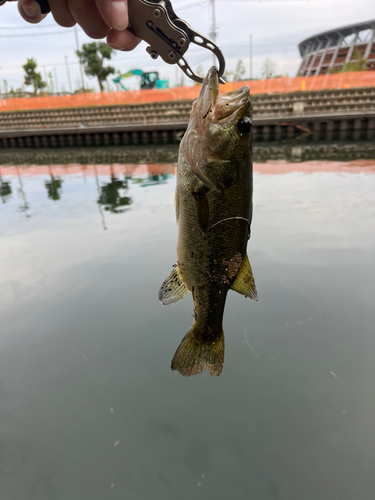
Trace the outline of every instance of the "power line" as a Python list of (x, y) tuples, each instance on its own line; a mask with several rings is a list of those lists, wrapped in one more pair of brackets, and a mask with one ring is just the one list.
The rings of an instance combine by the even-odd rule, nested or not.
[(20, 34), (15, 34), (7, 35), (9, 34), (4, 35), (0, 35), (0, 38), (18, 38), (42, 36), (51, 35), (55, 35), (60, 34), (58, 35), (73, 33), (73, 30), (64, 30), (60, 31), (43, 33), (37, 33), (39, 32), (34, 33)]
[[(260, 4), (267, 3), (280, 3), (278, 4), (287, 3), (301, 3), (313, 1), (318, 2), (324, 0), (231, 0), (231, 3), (256, 3)], [(216, 0), (219, 2), (228, 2), (228, 0)]]
[(40, 25), (36, 26), (35, 24), (31, 24), (28, 26), (23, 26), (25, 25), (19, 26), (0, 26), (0, 29), (11, 30), (15, 30), (15, 29), (19, 30), (28, 29), (35, 29), (36, 27), (39, 29), (45, 29), (52, 28), (56, 27), (56, 23), (54, 23), (52, 24)]
[[(256, 3), (260, 4), (269, 3), (303, 3), (313, 1), (318, 2), (324, 0), (230, 0), (230, 4), (237, 3)], [(187, 3), (183, 5), (177, 4), (178, 5), (173, 5), (175, 10), (180, 10), (189, 8), (195, 6), (203, 6), (208, 4), (211, 0), (203, 0), (193, 3)], [(223, 2), (228, 3), (228, 0), (217, 0), (215, 1), (223, 3)]]
[[(78, 55), (78, 60), (80, 76), (81, 80), (82, 89), (84, 89), (85, 84), (84, 79), (83, 65), (81, 63), (80, 58)], [(77, 56), (80, 49), (77, 25), (75, 25), (74, 28), (75, 39), (76, 47), (76, 54)]]
[[(215, 4), (215, 0), (210, 0), (211, 5), (212, 25), (212, 29), (210, 33), (211, 38), (214, 43), (216, 43), (216, 38), (217, 34), (216, 27), (216, 19)], [(216, 59), (215, 54), (213, 54), (213, 63), (215, 66)]]
[(180, 11), (188, 9), (192, 7), (201, 7), (205, 6), (208, 2), (208, 0), (207, 1), (201, 2), (201, 1), (193, 3), (191, 3), (179, 6), (180, 5), (175, 6), (174, 4), (174, 10), (178, 10), (180, 13)]

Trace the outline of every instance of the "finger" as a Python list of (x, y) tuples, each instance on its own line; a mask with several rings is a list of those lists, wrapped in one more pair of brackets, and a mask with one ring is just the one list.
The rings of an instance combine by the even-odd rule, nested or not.
[(18, 9), (20, 14), (24, 20), (30, 23), (38, 23), (45, 18), (47, 14), (41, 14), (41, 10), (39, 5), (36, 1), (32, 0), (20, 0), (18, 3)]
[(128, 30), (122, 31), (111, 30), (108, 34), (107, 39), (107, 44), (112, 48), (116, 50), (130, 51), (134, 49), (141, 41), (141, 39), (137, 37), (132, 33)]
[(76, 22), (69, 9), (66, 0), (49, 0), (50, 9), (55, 20), (58, 25), (65, 27), (70, 27), (75, 26)]
[(67, 0), (67, 4), (72, 16), (90, 38), (98, 39), (106, 37), (110, 29), (104, 21), (95, 4), (95, 0)]
[(96, 5), (102, 17), (108, 26), (115, 29), (120, 31), (124, 30), (128, 27), (129, 21), (128, 15), (127, 0), (96, 0)]

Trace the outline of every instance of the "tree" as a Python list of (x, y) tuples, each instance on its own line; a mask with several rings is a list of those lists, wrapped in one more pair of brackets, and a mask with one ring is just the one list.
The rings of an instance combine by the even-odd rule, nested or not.
[(243, 61), (240, 58), (237, 63), (237, 65), (233, 75), (233, 81), (241, 81), (246, 72)]
[(10, 88), (9, 93), (13, 97), (23, 97), (25, 96), (25, 92), (23, 86), (14, 89), (13, 87)]
[(89, 93), (95, 92), (95, 89), (93, 88), (84, 87), (86, 88), (79, 87), (81, 88), (77, 88), (74, 92), (74, 94)]
[(367, 60), (363, 58), (363, 54), (357, 49), (354, 49), (353, 60), (344, 63), (343, 66), (337, 67), (332, 67), (327, 70), (327, 74), (333, 74), (351, 71), (368, 71)]
[(233, 78), (234, 72), (226, 70), (225, 71), (223, 77), (226, 82), (233, 81)]
[[(5, 79), (3, 79), (2, 86), (3, 84), (4, 94), (7, 95), (8, 93), (8, 81)], [(0, 83), (0, 88), (1, 86), (1, 81)], [(0, 90), (0, 95), (1, 93), (1, 88)]]
[(124, 212), (127, 208), (121, 209), (117, 209), (120, 207), (126, 207), (132, 204), (132, 198), (126, 196), (122, 196), (120, 192), (128, 189), (128, 182), (126, 178), (123, 180), (119, 179), (115, 176), (111, 174), (111, 182), (100, 187), (101, 192), (97, 204), (104, 206), (104, 209), (113, 213), (120, 213)]
[(52, 95), (55, 91), (54, 78), (52, 72), (48, 72), (47, 77), (48, 78), (47, 83), (47, 92)]
[(89, 76), (96, 77), (98, 81), (101, 93), (104, 89), (103, 83), (109, 75), (115, 73), (115, 69), (111, 66), (104, 67), (104, 60), (106, 59), (110, 60), (114, 51), (108, 45), (103, 42), (94, 42), (82, 45), (82, 50), (77, 50), (76, 53), (79, 58), (81, 64), (83, 65), (85, 73)]
[(23, 67), (25, 73), (24, 78), (24, 84), (28, 86), (34, 86), (34, 95), (37, 95), (39, 89), (43, 89), (47, 84), (43, 81), (40, 73), (36, 71), (37, 63), (33, 58), (29, 58)]
[(363, 56), (360, 51), (356, 48), (353, 55), (353, 60), (349, 61), (350, 62), (345, 62), (341, 70), (342, 72), (351, 71), (367, 71), (368, 67), (367, 66), (367, 61)]
[(205, 74), (204, 69), (202, 65), (198, 65), (198, 67), (196, 69), (196, 74), (202, 78), (206, 77), (205, 76)]
[(270, 79), (275, 78), (276, 72), (275, 74), (276, 64), (270, 57), (266, 57), (266, 58), (263, 62), (261, 68), (261, 73), (262, 79)]
[(2, 203), (6, 203), (7, 199), (11, 194), (12, 192), (11, 185), (9, 181), (3, 181), (1, 177), (0, 178), (0, 198), (2, 199)]
[(45, 181), (45, 186), (47, 190), (47, 194), (48, 198), (54, 201), (60, 200), (61, 194), (60, 196), (60, 191), (62, 187), (62, 183), (63, 181), (59, 178), (55, 178), (51, 173), (51, 181)]

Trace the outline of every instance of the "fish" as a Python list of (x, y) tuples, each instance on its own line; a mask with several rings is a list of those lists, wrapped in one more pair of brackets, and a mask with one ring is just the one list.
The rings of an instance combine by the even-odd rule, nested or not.
[(161, 286), (158, 297), (161, 304), (168, 305), (175, 303), (191, 292), (194, 304), (194, 322), (189, 332), (185, 335), (172, 360), (171, 368), (184, 376), (198, 375), (207, 369), (213, 377), (221, 374), (224, 362), (224, 345), (223, 316), (227, 293), (231, 289), (253, 300), (258, 300), (254, 277), (247, 254), (247, 246), (251, 230), (253, 181), (252, 177), (252, 110), (249, 86), (244, 86), (236, 91), (220, 94), (218, 70), (213, 66), (208, 72), (203, 82), (198, 99), (193, 104), (188, 126), (179, 148), (175, 202), (178, 231), (177, 244), (177, 261), (168, 277)]

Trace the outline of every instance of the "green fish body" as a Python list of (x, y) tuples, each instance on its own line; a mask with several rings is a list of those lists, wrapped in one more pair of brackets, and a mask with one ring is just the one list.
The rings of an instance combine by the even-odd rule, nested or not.
[(252, 213), (251, 103), (248, 86), (220, 96), (217, 69), (212, 67), (203, 83), (198, 100), (194, 103), (187, 131), (181, 143), (177, 170), (176, 213), (178, 227), (177, 264), (159, 291), (159, 299), (165, 306), (181, 299), (190, 291), (194, 302), (194, 324), (182, 341), (172, 361), (172, 369), (186, 376), (197, 374), (208, 369), (212, 375), (220, 375), (224, 360), (224, 337), (222, 325), (224, 308), (227, 294), (230, 288), (256, 301), (257, 293), (246, 250), (249, 237)]

